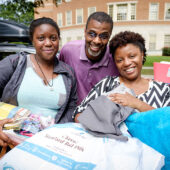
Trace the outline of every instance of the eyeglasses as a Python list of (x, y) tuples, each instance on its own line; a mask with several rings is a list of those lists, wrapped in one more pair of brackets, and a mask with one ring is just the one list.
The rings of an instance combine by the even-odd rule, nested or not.
[(108, 40), (110, 36), (108, 33), (103, 33), (99, 34), (99, 35), (94, 32), (87, 32), (88, 37), (92, 39), (96, 38), (97, 36), (101, 39), (100, 40), (104, 41), (102, 40)]

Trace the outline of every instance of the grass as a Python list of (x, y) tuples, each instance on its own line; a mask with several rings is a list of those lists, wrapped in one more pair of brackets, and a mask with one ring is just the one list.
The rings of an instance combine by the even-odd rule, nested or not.
[(141, 73), (143, 74), (141, 75), (153, 75), (154, 73), (153, 74), (153, 69), (142, 69)]
[(145, 66), (153, 67), (153, 63), (155, 62), (166, 61), (170, 62), (170, 56), (147, 56), (146, 59), (146, 61), (144, 65)]
[[(146, 67), (144, 66), (149, 67), (153, 67), (153, 63), (156, 62), (166, 61), (170, 62), (170, 56), (147, 56), (146, 61), (143, 67)], [(142, 69), (142, 74), (145, 75), (153, 75), (154, 74), (153, 69)]]

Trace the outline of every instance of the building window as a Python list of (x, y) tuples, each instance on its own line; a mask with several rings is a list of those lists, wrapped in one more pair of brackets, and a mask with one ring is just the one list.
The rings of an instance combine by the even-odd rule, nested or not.
[(109, 5), (108, 8), (108, 13), (113, 20), (113, 5)]
[(77, 40), (82, 40), (82, 36), (77, 36)]
[(76, 24), (82, 24), (83, 22), (83, 9), (76, 9)]
[(159, 7), (158, 3), (150, 3), (149, 14), (149, 20), (157, 20), (158, 18), (158, 14), (159, 10), (158, 12)]
[(65, 0), (65, 2), (70, 2), (72, 0)]
[(170, 18), (170, 3), (165, 3), (165, 19), (169, 20)]
[(71, 41), (71, 37), (67, 37), (66, 40), (67, 42)]
[(59, 50), (61, 50), (62, 46), (62, 39), (60, 39), (59, 42)]
[(156, 35), (154, 34), (150, 34), (149, 39), (149, 50), (155, 50), (156, 48)]
[(67, 11), (66, 14), (66, 25), (68, 26), (72, 24), (72, 11)]
[(131, 20), (135, 20), (136, 18), (136, 4), (131, 4), (131, 17), (130, 15), (131, 19)]
[(170, 47), (170, 35), (165, 35), (164, 38), (164, 47)]
[(120, 4), (116, 3), (110, 4), (108, 6), (108, 13), (112, 18), (115, 21), (123, 21), (136, 20), (136, 3), (129, 3), (131, 2), (127, 3)]
[(57, 3), (57, 4), (61, 4), (62, 2), (62, 0), (58, 0)]
[(89, 17), (92, 13), (96, 12), (96, 7), (89, 7), (88, 10), (88, 15)]
[(62, 25), (62, 13), (58, 13), (57, 16), (57, 23), (60, 28)]
[(120, 21), (127, 20), (127, 4), (121, 4), (117, 5), (117, 20)]

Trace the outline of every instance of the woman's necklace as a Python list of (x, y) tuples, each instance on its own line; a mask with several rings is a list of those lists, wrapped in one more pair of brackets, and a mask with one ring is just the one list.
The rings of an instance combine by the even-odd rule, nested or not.
[(51, 84), (50, 84), (45, 75), (36, 57), (36, 56), (35, 54), (35, 59), (37, 63), (37, 65), (38, 65), (41, 72), (44, 78), (43, 83), (44, 81), (45, 86), (47, 83), (50, 88), (51, 86), (50, 90), (53, 91), (53, 72), (52, 75), (52, 79)]

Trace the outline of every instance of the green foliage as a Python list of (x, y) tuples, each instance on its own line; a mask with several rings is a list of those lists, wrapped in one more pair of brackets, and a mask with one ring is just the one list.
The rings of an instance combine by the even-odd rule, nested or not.
[(162, 55), (166, 56), (170, 56), (170, 47), (164, 47), (162, 50)]
[[(26, 0), (5, 0), (3, 4), (0, 4), (0, 18), (10, 20), (17, 21), (15, 22), (26, 24), (24, 25), (29, 25), (30, 23), (34, 18), (34, 12), (36, 12), (36, 9), (35, 11), (33, 10), (39, 7), (43, 7), (44, 5), (44, 1), (42, 0), (34, 0), (34, 2)], [(58, 0), (53, 0), (53, 3), (57, 5)], [(49, 0), (44, 0), (47, 1)]]
[(0, 18), (11, 20), (15, 21), (19, 23), (23, 23), (27, 25), (33, 20), (34, 16), (34, 10), (35, 4), (33, 2), (21, 0), (7, 0), (3, 3), (5, 4), (0, 4)]

